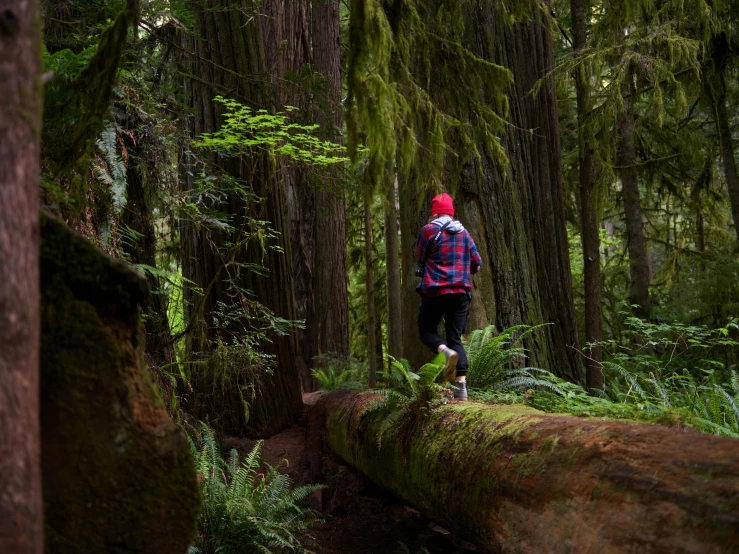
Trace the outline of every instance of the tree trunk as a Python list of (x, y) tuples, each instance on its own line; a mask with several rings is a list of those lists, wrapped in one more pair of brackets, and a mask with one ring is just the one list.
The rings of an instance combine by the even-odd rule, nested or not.
[(402, 324), (403, 358), (407, 359), (413, 367), (417, 368), (432, 359), (432, 354), (420, 343), (418, 328), (418, 316), (420, 305), (420, 297), (415, 288), (419, 281), (414, 272), (417, 267), (417, 257), (416, 252), (417, 238), (421, 228), (426, 222), (430, 205), (430, 198), (419, 205), (419, 192), (415, 178), (412, 174), (406, 179), (399, 175), (399, 192), (401, 243), (401, 276), (402, 306), (401, 310)]
[(739, 551), (739, 441), (711, 436), (694, 431), (662, 426), (551, 415), (523, 406), (455, 404), (429, 410), (410, 409), (407, 415), (385, 428), (380, 442), (377, 437), (388, 415), (365, 411), (376, 397), (352, 391), (324, 394), (310, 410), (324, 410), (329, 445), (335, 453), (379, 485), (392, 492), (450, 530), (475, 543), (482, 552), (517, 552), (590, 553), (647, 552), (718, 553)]
[(627, 229), (631, 284), (629, 295), (629, 301), (634, 307), (634, 314), (641, 319), (648, 319), (651, 311), (651, 304), (649, 296), (649, 263), (643, 231), (643, 220), (640, 199), (638, 176), (636, 165), (637, 158), (634, 140), (634, 111), (635, 91), (629, 71), (629, 89), (628, 97), (624, 99), (624, 111), (619, 118), (619, 161), (626, 225)]
[[(141, 143), (128, 140), (126, 146), (129, 156), (126, 178), (126, 205), (121, 219), (123, 223), (138, 234), (135, 240), (126, 241), (123, 246), (131, 263), (146, 265), (153, 268), (157, 268), (156, 251), (156, 236), (149, 196), (146, 191), (143, 172), (139, 159)], [(167, 298), (162, 293), (160, 280), (149, 272), (143, 272), (151, 293), (144, 322), (145, 336), (145, 351), (154, 365), (160, 366), (176, 362), (171, 342), (171, 335), (167, 311)], [(139, 141), (144, 139), (139, 136)]]
[(376, 376), (378, 364), (376, 352), (377, 348), (376, 325), (375, 306), (374, 283), (373, 260), (372, 231), (371, 210), (371, 194), (365, 194), (364, 202), (365, 222), (365, 244), (366, 266), (366, 281), (368, 320), (367, 325), (368, 347), (369, 381), (369, 386), (373, 388), (376, 384)]
[(4, 3), (0, 11), (0, 468), (0, 552), (11, 554), (40, 554), (43, 550), (43, 516), (41, 478), (39, 406), (39, 198), (41, 108), (40, 71), (40, 11), (38, 1)]
[[(464, 8), (466, 29), (462, 44), (479, 57), (512, 70), (514, 83), (508, 94), (509, 103), (508, 128), (502, 140), (510, 163), (504, 171), (495, 160), (494, 154), (485, 145), (478, 145), (481, 156), (479, 160), (473, 159), (459, 180), (462, 190), (457, 192), (479, 207), (481, 229), (473, 238), (490, 265), (483, 267), (481, 278), (492, 280), (496, 327), (502, 330), (521, 323), (535, 324), (552, 323), (532, 335), (526, 343), (529, 353), (527, 364), (546, 368), (563, 377), (578, 381), (581, 375), (569, 258), (569, 247), (565, 224), (564, 189), (561, 171), (558, 119), (554, 83), (551, 73), (553, 62), (551, 38), (546, 18), (534, 9), (534, 20), (509, 27), (506, 23), (497, 1), (491, 9), (479, 10), (475, 2)], [(542, 77), (545, 84), (536, 97), (530, 92)]]
[[(580, 157), (579, 183), (580, 193), (581, 231), (584, 267), (585, 343), (599, 343), (602, 339), (600, 245), (595, 193), (595, 163), (589, 118), (590, 114), (590, 104), (588, 84), (589, 76), (585, 62), (576, 71), (574, 76), (576, 85), (579, 147)], [(587, 20), (585, 0), (571, 0), (571, 7), (575, 54), (580, 56), (587, 42)], [(604, 390), (604, 379), (602, 365), (602, 347), (596, 346), (586, 350), (586, 384), (589, 391)]]
[[(288, 66), (303, 55), (293, 49), (303, 47), (302, 34), (296, 32), (304, 5), (278, 0), (265, 3), (266, 14), (252, 14), (239, 2), (219, 2), (207, 0), (194, 15), (196, 37), (189, 39), (188, 49), (196, 55), (185, 57), (185, 73), (194, 77), (185, 80), (184, 93), (194, 111), (190, 123), (191, 136), (197, 137), (204, 132), (214, 132), (221, 124), (222, 106), (211, 101), (218, 93), (260, 108), (273, 109), (278, 100), (288, 95), (290, 84), (283, 79)], [(282, 250), (269, 249), (264, 253), (257, 245), (237, 254), (236, 261), (263, 265), (270, 274), (265, 278), (246, 270), (232, 276), (235, 283), (253, 292), (255, 298), (278, 316), (288, 320), (297, 319), (293, 282), (294, 277), (286, 196), (293, 186), (292, 175), (279, 164), (275, 172), (266, 158), (255, 161), (253, 175), (237, 160), (214, 157), (210, 161), (266, 200), (257, 207), (247, 206), (238, 198), (230, 197), (224, 209), (234, 216), (233, 226), (239, 230), (246, 210), (257, 219), (268, 220), (279, 236), (272, 245)], [(187, 320), (204, 322), (191, 341), (193, 350), (208, 352), (219, 335), (218, 330), (212, 328), (211, 315), (218, 301), (231, 305), (234, 301), (225, 273), (224, 244), (234, 239), (220, 230), (195, 226), (184, 220), (181, 235), (183, 250), (183, 275), (196, 285), (186, 287)], [(295, 333), (280, 336), (272, 333), (271, 342), (263, 345), (265, 352), (274, 357), (274, 372), (257, 374), (253, 384), (256, 388), (247, 419), (240, 417), (241, 424), (227, 432), (257, 435), (271, 435), (294, 422), (301, 413), (300, 381), (298, 374), (299, 349)], [(184, 190), (195, 188), (190, 160), (183, 154), (182, 161), (185, 177)], [(237, 403), (227, 408), (240, 414), (244, 407)], [(274, 80), (274, 90), (264, 83)], [(289, 34), (302, 40), (287, 40)], [(202, 297), (196, 293), (197, 287), (204, 292)], [(217, 419), (221, 414), (213, 413), (211, 419)]]
[(388, 354), (397, 359), (401, 359), (403, 346), (401, 300), (401, 278), (399, 244), (398, 209), (396, 196), (397, 182), (397, 176), (389, 186), (385, 208), (385, 229), (386, 263), (387, 328), (388, 340)]
[(718, 133), (724, 172), (731, 205), (731, 209), (736, 233), (739, 241), (739, 176), (734, 152), (734, 144), (727, 107), (727, 90), (725, 77), (726, 61), (728, 48), (725, 35), (715, 36), (711, 44), (712, 52), (711, 61), (712, 67), (708, 68), (707, 90), (709, 99), (713, 106), (716, 128)]
[[(316, 355), (332, 353), (344, 358), (349, 355), (349, 340), (346, 229), (346, 214), (343, 185), (339, 173), (330, 169), (316, 191), (315, 252), (314, 277), (315, 305), (314, 327), (312, 337)], [(343, 142), (341, 130), (342, 126), (340, 38), (340, 13), (339, 0), (316, 0), (312, 4), (313, 67), (320, 77), (325, 78), (325, 94), (316, 94), (316, 120), (327, 139), (339, 144)]]
[[(468, 318), (466, 332), (469, 333), (475, 330), (484, 328), (496, 322), (496, 299), (494, 282), (490, 271), (493, 266), (488, 249), (477, 247), (483, 261), (482, 266), (485, 270), (472, 276), (473, 291)], [(482, 217), (479, 198), (475, 195), (468, 194), (465, 190), (460, 189), (454, 199), (456, 217), (463, 222), (466, 229), (471, 233), (472, 237), (482, 245), (486, 243), (486, 238), (485, 222)]]

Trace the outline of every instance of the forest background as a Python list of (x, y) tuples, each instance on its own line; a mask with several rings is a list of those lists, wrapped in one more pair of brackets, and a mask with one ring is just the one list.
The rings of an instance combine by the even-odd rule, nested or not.
[(478, 375), (477, 398), (530, 403), (554, 410), (615, 415), (666, 414), (718, 434), (739, 434), (739, 380), (736, 369), (739, 179), (736, 167), (739, 7), (732, 2), (691, 0), (587, 2), (400, 0), (70, 2), (42, 1), (45, 85), (41, 193), (43, 205), (114, 257), (128, 262), (147, 278), (152, 295), (144, 318), (147, 359), (172, 413), (209, 421), (222, 433), (270, 436), (299, 418), (302, 394), (319, 386), (373, 385), (403, 357), (413, 369), (429, 360), (416, 337), (415, 242), (433, 195), (446, 190), (454, 196), (459, 219), (469, 228), (484, 258), (483, 271), (475, 280), (468, 331), (504, 353), (493, 372)]

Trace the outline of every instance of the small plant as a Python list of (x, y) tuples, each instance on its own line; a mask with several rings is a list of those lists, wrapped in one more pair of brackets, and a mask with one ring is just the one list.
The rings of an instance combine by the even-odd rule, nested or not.
[(189, 554), (235, 554), (301, 552), (309, 552), (303, 545), (305, 538), (303, 532), (319, 521), (315, 513), (299, 505), (321, 486), (312, 485), (293, 488), (289, 477), (278, 472), (277, 468), (267, 466), (266, 473), (261, 473), (263, 464), (260, 455), (263, 442), (259, 441), (240, 464), (237, 450), (231, 450), (228, 461), (223, 460), (213, 431), (203, 423), (199, 443), (190, 439), (191, 450), (194, 457), (204, 504), (198, 522), (199, 532), (195, 545), (189, 550)]
[(341, 389), (353, 389), (366, 387), (368, 381), (367, 368), (354, 361), (329, 355), (323, 355), (315, 359), (316, 363), (321, 366), (311, 370), (312, 376), (319, 381), (321, 390), (329, 391)]
[[(413, 372), (409, 362), (404, 359), (399, 361), (389, 356), (390, 364), (388, 370), (379, 374), (378, 379), (385, 388), (376, 389), (366, 392), (376, 397), (366, 407), (365, 412), (374, 412), (384, 414), (383, 422), (378, 431), (378, 446), (381, 446), (382, 437), (389, 428), (400, 423), (409, 414), (416, 416), (423, 411), (449, 401), (450, 397), (450, 390), (436, 383), (437, 379), (443, 370), (443, 366), (436, 363), (428, 363), (422, 366), (417, 372)], [(411, 424), (406, 419), (405, 424)]]
[(555, 382), (549, 378), (552, 373), (542, 369), (530, 367), (519, 367), (525, 363), (527, 357), (526, 350), (522, 345), (524, 338), (543, 326), (520, 325), (512, 327), (496, 335), (494, 326), (490, 325), (484, 329), (473, 331), (470, 335), (465, 346), (469, 362), (469, 368), (467, 377), (468, 387), (472, 389), (492, 389), (500, 390), (542, 388), (561, 394), (561, 390)]

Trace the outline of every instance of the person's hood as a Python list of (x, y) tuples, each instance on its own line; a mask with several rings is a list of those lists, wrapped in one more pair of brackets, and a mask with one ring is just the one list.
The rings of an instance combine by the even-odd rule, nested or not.
[(461, 232), (465, 229), (459, 220), (453, 220), (449, 215), (444, 215), (432, 221), (432, 224), (441, 227), (447, 223), (447, 222), (452, 221), (450, 225), (446, 229), (449, 233), (456, 234)]

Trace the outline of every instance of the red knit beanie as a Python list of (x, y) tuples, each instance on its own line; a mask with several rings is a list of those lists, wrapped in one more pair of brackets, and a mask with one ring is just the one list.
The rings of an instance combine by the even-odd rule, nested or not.
[(443, 193), (433, 197), (432, 204), (431, 215), (448, 215), (453, 216), (455, 212), (454, 213), (454, 209), (452, 197), (449, 194)]

